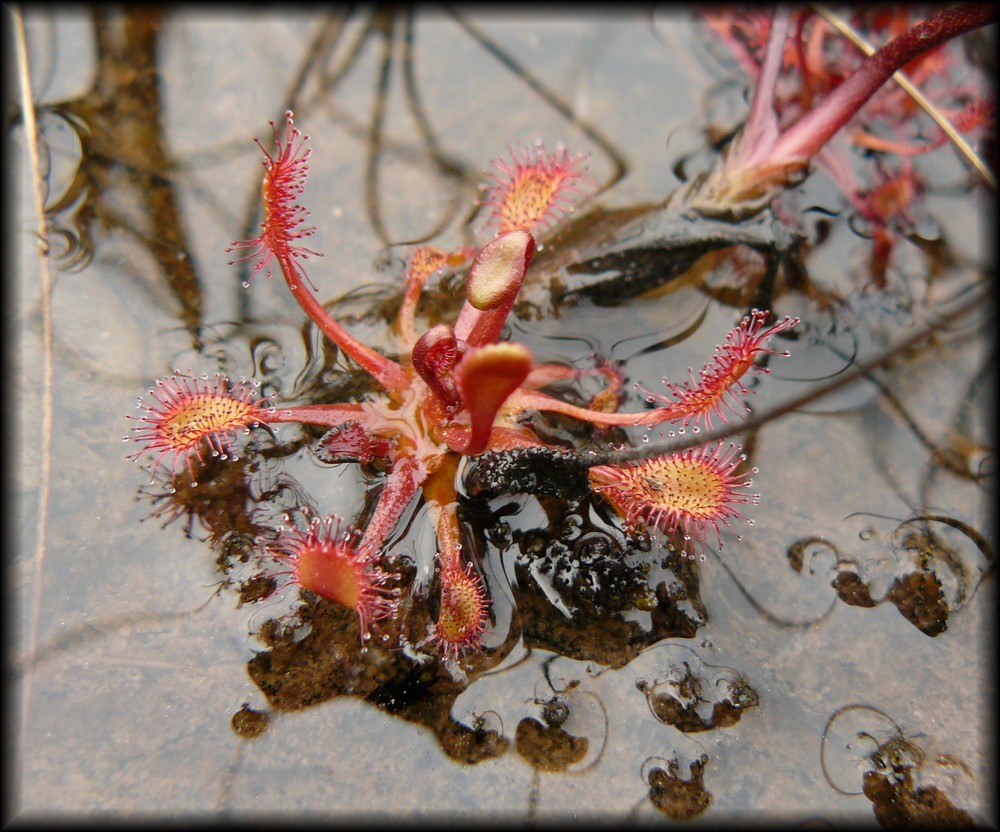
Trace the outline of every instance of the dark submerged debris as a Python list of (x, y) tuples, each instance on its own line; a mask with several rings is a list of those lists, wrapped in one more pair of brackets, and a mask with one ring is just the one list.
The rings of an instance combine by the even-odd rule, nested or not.
[(649, 788), (649, 799), (657, 809), (673, 820), (689, 820), (699, 816), (711, 805), (713, 795), (704, 788), (704, 770), (709, 758), (703, 756), (689, 764), (689, 779), (681, 778), (679, 761), (675, 759), (668, 761), (666, 769), (656, 767), (649, 770), (647, 777)]
[(267, 712), (251, 708), (246, 703), (232, 716), (231, 725), (234, 732), (243, 739), (254, 739), (265, 732), (269, 724), (270, 718)]
[(589, 743), (586, 737), (577, 737), (570, 734), (557, 724), (546, 724), (531, 717), (526, 717), (519, 722), (515, 735), (515, 747), (519, 755), (535, 768), (547, 772), (563, 771), (582, 760), (587, 754)]

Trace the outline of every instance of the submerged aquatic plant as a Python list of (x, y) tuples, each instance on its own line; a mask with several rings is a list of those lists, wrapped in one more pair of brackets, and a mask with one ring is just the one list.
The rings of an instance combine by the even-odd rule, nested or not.
[[(421, 245), (412, 252), (395, 328), (399, 360), (384, 356), (350, 334), (314, 296), (301, 263), (311, 252), (294, 244), (313, 230), (299, 227), (307, 212), (297, 201), (303, 189), (308, 151), (289, 111), (284, 133), (275, 129), (275, 150), (264, 160), (264, 222), (258, 239), (233, 243), (233, 250), (253, 249), (254, 274), (276, 262), (293, 296), (320, 330), (378, 383), (382, 392), (364, 401), (280, 407), (251, 402), (243, 385), (195, 388), (198, 404), (217, 418), (188, 424), (183, 435), (172, 428), (178, 417), (166, 407), (150, 411), (134, 437), (162, 461), (171, 450), (188, 461), (201, 442), (214, 449), (235, 429), (294, 422), (330, 428), (317, 443), (317, 455), (326, 462), (380, 462), (386, 471), (376, 506), (361, 531), (348, 531), (337, 517), (313, 521), (307, 530), (279, 528), (258, 547), (301, 587), (357, 610), (363, 631), (397, 609), (383, 566), (388, 540), (415, 501), (422, 498), (431, 512), (437, 539), (438, 615), (425, 641), (453, 661), (465, 651), (478, 648), (488, 622), (489, 602), (478, 564), (464, 555), (456, 482), (462, 458), (486, 454), (551, 449), (524, 418), (534, 413), (561, 414), (599, 427), (710, 423), (711, 413), (738, 412), (731, 401), (745, 390), (740, 380), (768, 350), (764, 342), (797, 322), (789, 317), (765, 328), (766, 313), (755, 310), (733, 331), (698, 377), (681, 387), (669, 385), (672, 397), (648, 395), (664, 404), (637, 412), (618, 412), (621, 377), (606, 362), (593, 371), (535, 362), (527, 346), (500, 338), (534, 255), (538, 230), (554, 222), (579, 193), (580, 161), (562, 151), (550, 156), (541, 148), (493, 165), (509, 176), (489, 192), (487, 215), (499, 225), (495, 237), (476, 253), (466, 274), (465, 301), (453, 324), (439, 322), (418, 336), (415, 321), (417, 304), (426, 282), (439, 266), (467, 261), (469, 251), (447, 252)], [(737, 470), (744, 457), (718, 448), (650, 458), (639, 464), (593, 468), (591, 491), (606, 498), (634, 526), (639, 519), (668, 533), (679, 529), (702, 544), (706, 530), (743, 516), (734, 506), (755, 501), (740, 490), (748, 481)], [(606, 382), (589, 407), (573, 404), (542, 391), (554, 382), (579, 379), (594, 374)]]

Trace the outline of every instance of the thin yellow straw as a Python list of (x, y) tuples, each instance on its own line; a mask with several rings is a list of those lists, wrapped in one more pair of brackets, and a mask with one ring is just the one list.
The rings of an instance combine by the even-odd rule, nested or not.
[(35, 206), (38, 216), (40, 244), (39, 274), (41, 286), (42, 346), (42, 380), (41, 449), (39, 456), (39, 483), (37, 541), (33, 570), (32, 591), (26, 638), (27, 657), (24, 684), (21, 692), (18, 766), (24, 767), (24, 754), (32, 690), (33, 670), (32, 664), (36, 647), (44, 573), (49, 505), (51, 455), (53, 366), (52, 361), (52, 285), (49, 267), (47, 225), (41, 161), (38, 150), (39, 136), (32, 96), (24, 24), (20, 7), (15, 5), (10, 7), (13, 20), (18, 74), (21, 96), (21, 106), (32, 176)]

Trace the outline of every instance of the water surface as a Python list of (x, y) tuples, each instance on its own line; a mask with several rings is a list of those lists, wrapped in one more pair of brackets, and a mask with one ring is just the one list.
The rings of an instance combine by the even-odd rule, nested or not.
[[(40, 272), (23, 131), (13, 130), (16, 235), (15, 529), (11, 588), (16, 598), (15, 782), (19, 817), (94, 814), (367, 817), (625, 817), (657, 823), (663, 816), (648, 795), (674, 762), (684, 782), (702, 757), (708, 822), (754, 817), (875, 823), (871, 801), (858, 793), (872, 753), (898, 735), (922, 751), (921, 778), (979, 821), (993, 824), (989, 668), (995, 587), (987, 554), (991, 459), (985, 409), (991, 389), (987, 312), (964, 318), (877, 374), (743, 437), (757, 466), (755, 523), (696, 566), (704, 619), (693, 636), (662, 639), (631, 653), (589, 622), (553, 615), (568, 644), (577, 626), (600, 658), (516, 645), (505, 660), (452, 697), (451, 720), (506, 738), (506, 751), (470, 765), (445, 754), (434, 730), (393, 715), (393, 708), (346, 695), (293, 711), (272, 706), (247, 671), (272, 606), (241, 603), (224, 582), (202, 523), (157, 512), (144, 471), (126, 460), (127, 415), (152, 381), (174, 370), (250, 375), (264, 367), (289, 390), (308, 361), (300, 313), (280, 281), (257, 278), (248, 292), (223, 249), (252, 232), (260, 169), (254, 138), (291, 105), (314, 147), (307, 201), (319, 230), (311, 244), (326, 254), (309, 271), (325, 299), (398, 278), (403, 243), (428, 238), (458, 244), (488, 161), (537, 138), (591, 154), (590, 173), (599, 185), (624, 174), (600, 203), (612, 209), (660, 200), (678, 184), (674, 165), (685, 153), (708, 159), (702, 128), (708, 100), (739, 109), (742, 78), (709, 58), (696, 23), (680, 17), (475, 13), (461, 19), (423, 11), (412, 26), (412, 96), (406, 96), (405, 20), (185, 11), (155, 17), (31, 11), (25, 20), (34, 95), (47, 149), (49, 205), (62, 201), (52, 253), (52, 397), (46, 406)], [(993, 265), (980, 230), (993, 200), (946, 150), (932, 163), (937, 183), (925, 206), (955, 256), (941, 265), (904, 240), (883, 292), (865, 280), (866, 242), (837, 218), (803, 263), (810, 285), (840, 300), (829, 306), (800, 291), (779, 292), (775, 312), (804, 318), (790, 358), (777, 360), (750, 400), (763, 410), (895, 342), (933, 317), (936, 304), (970, 295)], [(706, 276), (675, 290), (610, 307), (587, 303), (513, 326), (541, 360), (587, 361), (594, 352), (624, 363), (628, 379), (651, 389), (702, 364), (746, 309), (736, 261), (705, 265)], [(908, 603), (847, 604), (830, 585), (839, 572), (859, 574), (876, 602), (918, 567), (939, 577), (949, 605), (943, 620), (902, 614)], [(753, 692), (737, 722), (680, 731), (656, 707), (658, 692), (676, 699), (689, 675), (701, 683), (700, 719), (741, 684)], [(294, 473), (326, 511), (351, 515), (364, 483), (355, 473), (299, 464)], [(45, 524), (39, 516), (44, 407), (53, 418)], [(231, 718), (247, 709), (269, 713), (266, 731), (251, 740), (234, 732)], [(540, 522), (537, 503), (525, 497), (508, 521), (522, 530)], [(563, 749), (523, 739), (547, 725)], [(375, 154), (379, 76), (384, 71), (384, 114)], [(818, 175), (803, 200), (833, 198)], [(433, 545), (418, 519), (406, 546)], [(648, 614), (633, 610), (624, 618), (649, 627)]]

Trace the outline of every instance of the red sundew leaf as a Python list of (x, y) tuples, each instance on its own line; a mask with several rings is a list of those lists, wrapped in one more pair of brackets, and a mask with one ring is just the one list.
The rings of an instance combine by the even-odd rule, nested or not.
[[(746, 459), (739, 446), (718, 443), (698, 447), (665, 456), (655, 457), (621, 465), (592, 466), (589, 473), (591, 488), (605, 497), (629, 525), (644, 524), (669, 534), (680, 531), (698, 547), (703, 546), (709, 528), (713, 529), (722, 547), (720, 523), (731, 528), (730, 520), (738, 517), (751, 522), (735, 505), (757, 504), (760, 495), (746, 493), (741, 490), (752, 484), (749, 478), (757, 469), (738, 475), (735, 470)], [(682, 554), (688, 554), (686, 545)]]
[(586, 194), (577, 187), (588, 180), (581, 167), (586, 156), (571, 157), (565, 148), (560, 147), (548, 154), (540, 143), (531, 150), (510, 148), (510, 162), (505, 159), (496, 160), (491, 163), (500, 173), (487, 175), (496, 181), (487, 191), (487, 199), (483, 202), (489, 209), (488, 224), (498, 226), (498, 236), (518, 228), (533, 232), (543, 227), (548, 227), (573, 207), (574, 203)]
[(140, 398), (137, 406), (144, 409), (144, 416), (128, 416), (140, 423), (127, 438), (144, 444), (143, 448), (128, 457), (134, 461), (149, 451), (157, 454), (153, 468), (153, 476), (167, 455), (173, 454), (172, 467), (175, 474), (181, 460), (186, 463), (194, 479), (192, 455), (202, 461), (201, 448), (206, 444), (212, 454), (224, 456), (232, 453), (232, 442), (238, 430), (246, 430), (268, 422), (267, 400), (256, 396), (257, 384), (242, 379), (233, 385), (226, 376), (218, 373), (212, 381), (177, 374), (160, 379), (149, 391), (150, 402)]
[(392, 616), (397, 607), (396, 592), (385, 585), (393, 576), (375, 565), (373, 555), (359, 547), (360, 532), (332, 515), (321, 521), (315, 517), (306, 531), (295, 529), (281, 531), (277, 539), (266, 547), (267, 553), (274, 559), (287, 566), (289, 570), (274, 574), (290, 576), (290, 581), (329, 600), (354, 609), (358, 613), (362, 641), (369, 640), (372, 622)]
[(449, 563), (440, 570), (439, 577), (441, 586), (438, 618), (434, 626), (433, 642), (446, 658), (456, 661), (462, 651), (481, 648), (481, 637), (487, 623), (488, 601), (485, 589), (479, 576), (470, 563), (463, 569), (459, 563)]
[(265, 172), (262, 185), (263, 217), (260, 236), (250, 240), (234, 241), (226, 251), (255, 249), (242, 257), (229, 261), (229, 265), (258, 257), (250, 280), (267, 266), (267, 277), (271, 276), (270, 264), (276, 259), (291, 273), (317, 291), (299, 261), (309, 256), (323, 256), (316, 251), (297, 245), (295, 241), (312, 236), (316, 230), (314, 226), (300, 227), (310, 212), (296, 201), (304, 191), (308, 168), (308, 160), (313, 150), (304, 146), (309, 137), (302, 134), (293, 124), (293, 113), (289, 109), (286, 113), (286, 130), (283, 140), (274, 122), (270, 122), (274, 135), (276, 151), (273, 156), (258, 139), (254, 140), (266, 156), (262, 162)]
[(656, 394), (636, 385), (647, 397), (650, 402), (659, 401), (668, 403), (666, 418), (686, 425), (692, 421), (700, 422), (705, 428), (711, 428), (712, 413), (718, 415), (723, 422), (727, 421), (723, 407), (738, 415), (743, 414), (734, 408), (727, 397), (746, 409), (735, 393), (748, 394), (749, 390), (741, 385), (734, 391), (743, 375), (750, 370), (758, 372), (769, 372), (766, 368), (758, 367), (754, 362), (758, 355), (766, 353), (788, 356), (789, 352), (766, 349), (763, 345), (774, 334), (788, 329), (798, 324), (798, 319), (787, 316), (769, 328), (763, 330), (763, 324), (769, 313), (753, 309), (751, 314), (743, 319), (738, 326), (729, 332), (725, 343), (716, 348), (712, 361), (701, 369), (696, 379), (691, 372), (691, 380), (680, 385), (671, 382), (664, 378), (663, 382), (670, 390), (671, 396)]

